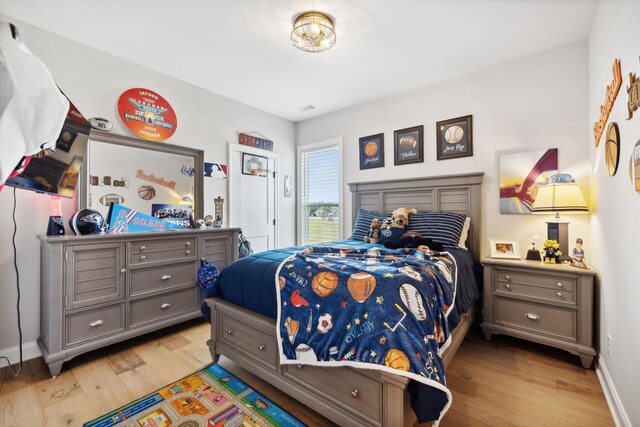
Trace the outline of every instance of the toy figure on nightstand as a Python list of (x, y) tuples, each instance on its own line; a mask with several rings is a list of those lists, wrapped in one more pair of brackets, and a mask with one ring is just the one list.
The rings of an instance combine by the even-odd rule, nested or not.
[(545, 252), (544, 253), (544, 259), (545, 263), (552, 263), (554, 264), (558, 262), (558, 258), (562, 255), (561, 251), (559, 249), (559, 243), (555, 240), (545, 240), (544, 245)]
[(572, 265), (576, 267), (583, 268), (588, 268), (585, 261), (585, 254), (583, 248), (582, 250), (583, 241), (580, 237), (576, 241), (576, 246), (573, 250), (572, 255)]

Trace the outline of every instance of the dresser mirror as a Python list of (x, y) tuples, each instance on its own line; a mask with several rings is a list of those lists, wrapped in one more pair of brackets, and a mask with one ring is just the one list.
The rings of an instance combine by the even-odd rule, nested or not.
[(79, 206), (96, 210), (106, 218), (111, 202), (118, 203), (146, 214), (183, 223), (191, 213), (195, 219), (203, 218), (203, 151), (159, 142), (153, 142), (92, 130), (90, 136), (83, 172), (84, 191), (80, 191)]

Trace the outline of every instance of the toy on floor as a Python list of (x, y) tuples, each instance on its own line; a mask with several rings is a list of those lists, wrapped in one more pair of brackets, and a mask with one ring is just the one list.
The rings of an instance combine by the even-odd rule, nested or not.
[(553, 264), (558, 263), (558, 259), (562, 254), (559, 249), (560, 245), (556, 240), (545, 240), (544, 245), (545, 252), (544, 253), (544, 262)]

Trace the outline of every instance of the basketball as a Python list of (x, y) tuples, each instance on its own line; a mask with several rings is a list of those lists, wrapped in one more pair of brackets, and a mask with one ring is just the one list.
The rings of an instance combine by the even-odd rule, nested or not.
[(410, 149), (415, 148), (417, 143), (416, 139), (412, 136), (405, 136), (401, 138), (399, 143), (402, 148), (406, 149)]
[(141, 199), (146, 200), (151, 200), (155, 197), (156, 193), (156, 192), (155, 188), (149, 185), (142, 185), (138, 190), (138, 194)]
[(338, 276), (334, 273), (325, 271), (319, 273), (313, 278), (311, 287), (316, 294), (321, 297), (325, 297), (333, 293), (336, 288), (338, 284)]
[(447, 142), (453, 144), (457, 143), (462, 139), (464, 135), (464, 131), (461, 127), (457, 125), (452, 125), (454, 126), (451, 126), (446, 129), (444, 137)]
[(410, 361), (404, 353), (398, 349), (390, 349), (387, 353), (385, 359), (385, 365), (388, 367), (404, 371), (409, 371), (410, 367)]
[(348, 280), (347, 287), (348, 290), (353, 299), (360, 303), (364, 302), (369, 297), (373, 294), (376, 284), (375, 278), (370, 274), (366, 272), (359, 272), (351, 275)]
[(285, 277), (281, 276), (278, 276), (278, 280), (279, 286), (280, 291), (282, 291), (285, 285), (286, 281)]
[(378, 146), (376, 142), (372, 141), (370, 141), (365, 145), (365, 149), (364, 150), (366, 154), (366, 155), (370, 157), (375, 155), (378, 151)]

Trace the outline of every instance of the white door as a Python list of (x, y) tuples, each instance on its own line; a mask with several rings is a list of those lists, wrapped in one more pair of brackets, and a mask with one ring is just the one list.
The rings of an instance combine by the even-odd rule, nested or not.
[(230, 190), (229, 197), (231, 202), (230, 207), (231, 226), (241, 228), (244, 235), (251, 243), (255, 253), (275, 248), (276, 228), (276, 183), (275, 178), (277, 155), (271, 152), (235, 144), (229, 144), (230, 162)]

